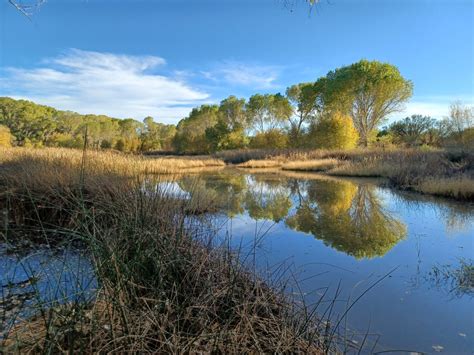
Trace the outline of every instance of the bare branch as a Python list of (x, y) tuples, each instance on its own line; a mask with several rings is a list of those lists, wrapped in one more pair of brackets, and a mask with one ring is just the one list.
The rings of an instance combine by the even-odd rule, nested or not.
[(24, 15), (29, 18), (47, 1), (45, 0), (32, 0), (28, 3), (26, 3), (20, 0), (8, 0), (8, 2)]

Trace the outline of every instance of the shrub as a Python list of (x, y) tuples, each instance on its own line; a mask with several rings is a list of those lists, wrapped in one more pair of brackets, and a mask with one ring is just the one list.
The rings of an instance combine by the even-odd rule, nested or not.
[(13, 140), (14, 137), (13, 136), (10, 132), (9, 128), (5, 126), (1, 125), (0, 126), (0, 146), (7, 147), (11, 146), (11, 144)]
[(288, 147), (288, 136), (279, 129), (273, 129), (262, 133), (258, 133), (253, 137), (251, 137), (250, 142), (250, 147), (256, 149), (262, 149), (269, 148), (280, 149)]
[(314, 148), (333, 149), (350, 149), (355, 147), (359, 137), (351, 118), (347, 115), (336, 112), (321, 119), (315, 124), (311, 126), (309, 134), (309, 145)]

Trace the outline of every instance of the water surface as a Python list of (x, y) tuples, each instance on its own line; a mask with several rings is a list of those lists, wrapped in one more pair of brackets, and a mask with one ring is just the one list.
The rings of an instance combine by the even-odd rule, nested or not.
[(396, 191), (378, 186), (377, 181), (332, 178), (314, 174), (282, 173), (263, 173), (253, 174), (229, 169), (222, 172), (182, 178), (177, 183), (178, 188), (206, 203), (210, 201), (219, 206), (218, 212), (214, 214), (220, 237), (229, 239), (234, 247), (238, 247), (249, 264), (255, 262), (260, 273), (271, 271), (270, 277), (283, 278), (281, 270), (285, 270), (285, 277), (295, 279), (299, 287), (293, 287), (293, 292), (303, 293), (307, 302), (323, 301), (318, 308), (321, 312), (328, 311), (328, 305), (334, 304), (331, 317), (334, 323), (357, 298), (375, 284), (366, 294), (352, 306), (343, 324), (349, 338), (359, 345), (364, 342), (364, 352), (398, 350), (426, 352), (474, 353), (474, 308), (473, 289), (459, 284), (459, 277), (462, 273), (462, 265), (473, 265), (474, 205)]

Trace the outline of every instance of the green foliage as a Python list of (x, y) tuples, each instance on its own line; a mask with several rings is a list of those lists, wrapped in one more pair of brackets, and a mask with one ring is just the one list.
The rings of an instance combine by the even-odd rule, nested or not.
[(290, 142), (292, 147), (299, 147), (303, 146), (302, 132), (305, 124), (314, 120), (318, 111), (320, 110), (320, 102), (319, 98), (321, 93), (321, 87), (315, 83), (299, 83), (301, 84), (296, 84), (287, 88), (286, 93), (287, 98), (294, 108), (294, 111), (292, 115), (289, 119), (290, 126), (289, 129)]
[(404, 103), (411, 97), (413, 89), (412, 83), (402, 77), (398, 69), (392, 65), (375, 61), (362, 60), (351, 65), (337, 69), (328, 73), (324, 81), (324, 100), (325, 110), (331, 111), (336, 110), (350, 115), (360, 136), (360, 143), (364, 146), (368, 146), (370, 134), (383, 123), (388, 115), (401, 110)]
[(143, 121), (143, 126), (141, 132), (140, 138), (141, 142), (140, 151), (152, 151), (163, 150), (168, 151), (172, 149), (172, 142), (174, 137), (176, 133), (176, 126), (159, 123), (154, 122), (153, 117), (146, 117)]
[(237, 149), (245, 147), (248, 143), (248, 139), (245, 135), (245, 128), (247, 123), (246, 119), (245, 104), (245, 99), (239, 99), (234, 96), (230, 96), (222, 101), (219, 106), (217, 123), (213, 126), (206, 129), (205, 133), (210, 149), (212, 152), (229, 149)]
[(113, 148), (123, 151), (130, 152), (163, 149), (170, 149), (175, 130), (173, 125), (156, 124), (148, 121), (148, 126), (132, 119), (118, 119), (102, 115), (81, 115), (73, 112), (59, 111), (47, 106), (39, 105), (29, 101), (21, 100), (14, 100), (10, 98), (0, 98), (0, 124), (8, 127), (14, 137), (13, 141), (17, 146), (33, 147), (50, 146), (57, 147), (80, 148), (84, 146), (84, 140), (87, 134), (87, 144), (89, 148), (98, 149), (108, 149)]
[(261, 133), (265, 132), (267, 130), (273, 130), (278, 128), (287, 120), (291, 117), (293, 110), (290, 103), (287, 98), (278, 93), (274, 95), (270, 94), (260, 95), (262, 94), (256, 94), (251, 96), (246, 106), (248, 125), (255, 131)]
[(288, 145), (288, 137), (285, 133), (278, 129), (272, 129), (265, 132), (259, 133), (252, 137), (250, 139), (249, 147), (254, 149), (277, 148), (277, 149), (286, 148)]
[(392, 123), (389, 127), (388, 132), (393, 138), (394, 143), (399, 144), (404, 144), (409, 146), (413, 146), (431, 143), (433, 139), (434, 130), (436, 126), (436, 120), (428, 116), (416, 115), (412, 115), (411, 117), (407, 117), (403, 120)]
[(216, 105), (203, 105), (198, 108), (194, 108), (191, 112), (189, 116), (181, 120), (178, 124), (176, 134), (173, 141), (173, 145), (176, 150), (181, 153), (193, 154), (202, 153), (208, 153), (213, 149), (206, 138), (206, 130), (214, 126), (218, 121), (218, 113), (219, 107)]
[(309, 146), (313, 148), (332, 149), (351, 149), (355, 147), (359, 138), (356, 130), (355, 129), (351, 118), (338, 112), (336, 112), (324, 116), (309, 128), (308, 141)]
[(10, 98), (0, 98), (0, 124), (8, 127), (15, 138), (16, 144), (21, 145), (29, 144), (32, 145), (41, 145), (46, 142), (52, 133), (56, 131), (58, 111), (50, 107), (35, 104), (29, 101), (23, 100), (14, 100)]

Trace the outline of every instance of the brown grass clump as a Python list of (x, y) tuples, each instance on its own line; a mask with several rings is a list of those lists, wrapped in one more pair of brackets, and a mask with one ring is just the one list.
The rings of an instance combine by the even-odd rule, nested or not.
[(306, 171), (326, 171), (337, 167), (343, 163), (339, 160), (335, 159), (320, 159), (318, 160), (294, 161), (288, 162), (282, 165), (282, 170)]
[(455, 198), (457, 199), (474, 200), (474, 179), (467, 176), (458, 176), (460, 177), (444, 178), (430, 178), (421, 181), (416, 185), (414, 186), (414, 190), (424, 193), (435, 195)]
[(250, 160), (243, 163), (236, 165), (240, 168), (269, 168), (281, 167), (283, 163), (282, 161), (274, 160)]

